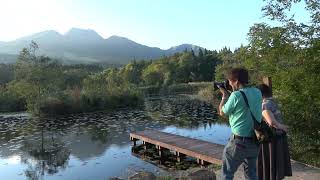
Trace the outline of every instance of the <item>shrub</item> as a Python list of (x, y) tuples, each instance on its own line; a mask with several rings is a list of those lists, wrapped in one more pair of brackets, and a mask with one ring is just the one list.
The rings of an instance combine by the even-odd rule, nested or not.
[(0, 87), (0, 112), (7, 112), (18, 111), (22, 111), (26, 109), (26, 103), (25, 99), (20, 96), (16, 93), (12, 91), (10, 91), (6, 88), (4, 87)]

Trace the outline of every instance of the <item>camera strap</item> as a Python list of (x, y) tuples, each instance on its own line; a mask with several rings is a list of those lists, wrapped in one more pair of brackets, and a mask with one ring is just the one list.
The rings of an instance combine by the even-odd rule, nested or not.
[(258, 122), (254, 116), (251, 110), (250, 111), (250, 107), (248, 101), (248, 100), (244, 92), (240, 90), (239, 92), (242, 94), (242, 98), (243, 97), (246, 104), (249, 110), (252, 117), (252, 119), (254, 123), (255, 127), (256, 126)]

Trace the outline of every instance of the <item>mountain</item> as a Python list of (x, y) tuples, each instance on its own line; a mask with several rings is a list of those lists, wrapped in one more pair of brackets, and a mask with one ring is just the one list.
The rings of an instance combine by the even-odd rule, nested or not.
[(31, 41), (35, 41), (39, 46), (38, 54), (45, 55), (63, 60), (67, 62), (76, 63), (107, 63), (124, 64), (129, 62), (134, 59), (153, 59), (158, 58), (164, 55), (171, 55), (175, 53), (185, 51), (185, 49), (190, 50), (194, 50), (196, 54), (201, 47), (190, 44), (184, 44), (164, 50), (156, 47), (149, 47), (138, 43), (124, 37), (116, 36), (112, 36), (106, 39), (102, 38), (96, 31), (89, 29), (72, 28), (67, 33), (63, 34), (50, 30), (37, 33), (8, 42), (0, 42), (0, 63), (5, 61), (4, 59), (10, 55), (10, 62), (12, 61), (12, 57), (17, 55), (23, 47), (28, 47)]
[(86, 30), (77, 28), (72, 28), (64, 35), (66, 39), (66, 40), (76, 42), (89, 42), (87, 43), (103, 41), (104, 40), (98, 33), (93, 30), (89, 29)]
[(20, 42), (27, 41), (27, 42), (32, 40), (42, 42), (58, 41), (63, 39), (64, 36), (59, 33), (58, 32), (53, 30), (48, 30), (50, 31), (45, 31), (33, 34), (33, 35), (25, 37), (20, 38), (16, 40), (16, 42)]
[(7, 64), (11, 64), (15, 63), (18, 56), (19, 55), (9, 54), (0, 54), (0, 64), (2, 63)]
[(185, 50), (189, 51), (193, 50), (196, 54), (199, 52), (199, 49), (205, 49), (203, 48), (202, 47), (190, 44), (180, 44), (182, 45), (172, 47), (167, 50), (166, 50), (168, 54), (173, 54), (179, 52), (185, 51)]

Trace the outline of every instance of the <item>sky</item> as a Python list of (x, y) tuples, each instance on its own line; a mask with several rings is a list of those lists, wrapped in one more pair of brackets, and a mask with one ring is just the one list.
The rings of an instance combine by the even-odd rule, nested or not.
[[(201, 46), (211, 50), (218, 50), (226, 46), (232, 49), (248, 43), (247, 36), (250, 27), (256, 23), (264, 22), (274, 24), (267, 19), (262, 17), (261, 9), (265, 3), (261, 0), (0, 0), (0, 41), (11, 41), (24, 36), (47, 30), (55, 30), (63, 34), (73, 27), (87, 29), (92, 29), (105, 38), (115, 35), (122, 36), (144, 45), (166, 49), (180, 44), (187, 43)], [(297, 18), (303, 21), (308, 21), (307, 15), (302, 6), (297, 5), (293, 12), (296, 13)]]

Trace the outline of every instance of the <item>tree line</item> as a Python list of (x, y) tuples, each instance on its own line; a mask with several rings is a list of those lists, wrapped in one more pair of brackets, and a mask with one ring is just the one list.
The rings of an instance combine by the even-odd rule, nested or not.
[(23, 48), (18, 56), (16, 64), (0, 64), (1, 73), (0, 82), (0, 111), (20, 111), (27, 110), (35, 115), (62, 114), (91, 111), (100, 110), (122, 106), (132, 106), (141, 104), (143, 98), (142, 93), (138, 88), (147, 86), (160, 87), (166, 87), (175, 84), (202, 81), (212, 81), (214, 75), (215, 67), (222, 62), (219, 58), (219, 52), (202, 49), (196, 54), (192, 50), (174, 54), (171, 56), (164, 56), (159, 59), (150, 61), (140, 60), (141, 61), (134, 60), (130, 63), (122, 67), (114, 67), (104, 68), (98, 65), (62, 65), (59, 61), (49, 57), (37, 55), (38, 46), (36, 42), (31, 42), (29, 47)]

